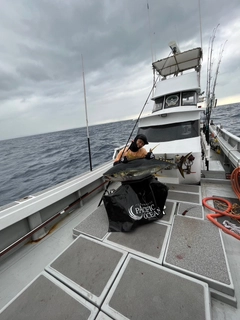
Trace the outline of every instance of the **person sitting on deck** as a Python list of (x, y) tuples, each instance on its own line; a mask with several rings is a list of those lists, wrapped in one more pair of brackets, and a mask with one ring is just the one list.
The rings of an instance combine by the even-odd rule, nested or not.
[(142, 134), (138, 134), (132, 142), (129, 147), (125, 147), (119, 151), (119, 152), (113, 164), (114, 165), (121, 163), (127, 163), (127, 162), (132, 160), (144, 158), (149, 159), (153, 159), (154, 157), (153, 153), (151, 151), (147, 152), (147, 151), (143, 146), (148, 143), (146, 136)]

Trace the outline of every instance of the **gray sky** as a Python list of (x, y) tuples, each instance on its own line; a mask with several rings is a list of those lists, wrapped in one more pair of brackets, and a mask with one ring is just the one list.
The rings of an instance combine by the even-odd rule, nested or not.
[[(16, 137), (79, 127), (86, 125), (82, 76), (81, 54), (83, 55), (87, 97), (89, 125), (132, 118), (138, 116), (151, 89), (152, 78), (151, 37), (154, 56), (157, 60), (169, 55), (170, 50), (167, 43), (175, 39), (182, 51), (201, 46), (200, 35), (198, 0), (148, 0), (149, 12), (147, 8), (147, 0), (1, 0), (0, 21), (0, 140)], [(216, 92), (219, 105), (240, 101), (239, 85), (240, 81), (240, 0), (201, 0), (203, 50), (202, 83), (202, 90), (206, 89), (206, 74), (209, 39), (214, 28), (219, 24), (215, 44), (216, 64), (221, 45), (227, 40), (220, 68)], [(152, 109), (152, 101), (147, 106), (146, 112)], [(149, 28), (148, 11), (150, 18), (150, 33)]]

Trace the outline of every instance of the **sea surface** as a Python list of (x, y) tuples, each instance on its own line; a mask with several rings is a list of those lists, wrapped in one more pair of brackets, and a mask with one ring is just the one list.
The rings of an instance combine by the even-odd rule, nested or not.
[[(0, 206), (4, 205), (50, 187), (90, 170), (86, 127), (68, 130), (18, 138), (6, 140), (0, 140)], [(114, 148), (126, 144), (136, 122), (132, 120), (122, 121), (92, 126), (89, 127), (90, 144), (92, 164), (93, 169), (105, 162), (111, 160)], [(211, 117), (216, 124), (220, 124), (227, 130), (240, 137), (240, 103), (230, 104), (213, 109)], [(133, 136), (137, 133), (135, 128)]]

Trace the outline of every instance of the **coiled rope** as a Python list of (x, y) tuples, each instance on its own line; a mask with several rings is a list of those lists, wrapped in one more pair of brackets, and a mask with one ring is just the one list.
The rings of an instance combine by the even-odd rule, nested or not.
[[(217, 214), (208, 214), (207, 217), (211, 222), (220, 228), (226, 233), (234, 237), (239, 240), (240, 240), (240, 228), (233, 224), (229, 224), (227, 220), (222, 223), (226, 225), (223, 225), (216, 220), (216, 218), (220, 217), (225, 216), (231, 217), (239, 222), (240, 218), (240, 212), (238, 212), (240, 207), (237, 203), (232, 205), (228, 200), (222, 198), (216, 197), (207, 197), (202, 200), (203, 205), (212, 211), (217, 212)], [(221, 208), (222, 210), (212, 207), (206, 202), (210, 200), (211, 200), (215, 201), (215, 205)]]

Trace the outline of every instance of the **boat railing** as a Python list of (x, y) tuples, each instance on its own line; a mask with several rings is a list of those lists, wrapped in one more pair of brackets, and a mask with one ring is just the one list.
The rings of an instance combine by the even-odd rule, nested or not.
[[(92, 188), (88, 186), (93, 186), (94, 189), (97, 184), (96, 181), (101, 185), (103, 182), (103, 173), (108, 169), (112, 162), (110, 161), (105, 164), (86, 174), (86, 173), (78, 176), (73, 179), (68, 179), (65, 183), (61, 183), (55, 186), (42, 191), (38, 193), (24, 198), (26, 201), (17, 201), (11, 205), (4, 207), (0, 207), (0, 232), (4, 229), (26, 218), (30, 219), (34, 217), (35, 214), (40, 212), (46, 208), (50, 208), (54, 204), (62, 201), (62, 199), (69, 197), (73, 200), (85, 193), (89, 192), (88, 188)], [(71, 196), (76, 193), (75, 197)]]
[(227, 130), (223, 129), (221, 125), (210, 125), (210, 131), (217, 139), (222, 151), (223, 151), (226, 157), (230, 162), (234, 169), (235, 168), (240, 166), (240, 138), (227, 131)]
[(216, 130), (219, 137), (221, 135), (222, 138), (229, 143), (232, 147), (238, 149), (236, 150), (240, 150), (240, 138), (236, 136), (224, 129), (223, 129), (220, 125), (216, 126)]

